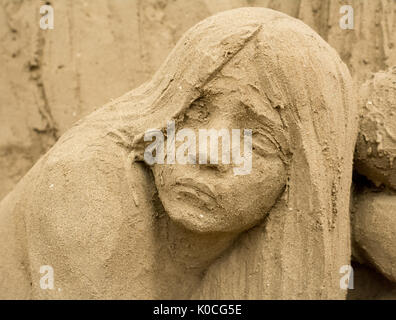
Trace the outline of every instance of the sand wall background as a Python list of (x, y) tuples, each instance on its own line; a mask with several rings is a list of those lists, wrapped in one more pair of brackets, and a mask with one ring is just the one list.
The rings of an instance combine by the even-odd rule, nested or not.
[[(55, 27), (52, 31), (39, 29), (39, 7), (49, 1), (31, 0), (1, 0), (0, 5), (0, 163), (0, 199), (4, 197), (37, 160), (76, 121), (98, 107), (139, 85), (150, 78), (185, 31), (199, 21), (220, 11), (245, 6), (259, 6), (272, 8), (301, 19), (315, 30), (337, 50), (350, 69), (358, 83), (363, 82), (371, 73), (396, 64), (396, 0), (351, 0), (347, 1), (329, 0), (105, 0), (58, 0), (49, 2), (55, 10)], [(355, 20), (354, 30), (344, 30), (339, 27), (340, 7), (348, 3), (354, 8)]]

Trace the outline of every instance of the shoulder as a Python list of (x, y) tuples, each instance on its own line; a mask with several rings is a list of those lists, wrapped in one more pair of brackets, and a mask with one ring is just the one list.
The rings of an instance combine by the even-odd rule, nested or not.
[(43, 163), (26, 186), (32, 190), (28, 196), (29, 208), (25, 215), (28, 229), (30, 228), (30, 235), (41, 238), (36, 241), (49, 243), (54, 242), (61, 242), (68, 246), (74, 246), (82, 243), (88, 247), (97, 247), (98, 243), (113, 243), (117, 235), (117, 230), (121, 229), (126, 221), (133, 220), (138, 221), (142, 211), (149, 210), (150, 185), (150, 176), (142, 165), (131, 162), (127, 151), (105, 139), (88, 133), (88, 135), (71, 136), (67, 139), (63, 139), (43, 158)]

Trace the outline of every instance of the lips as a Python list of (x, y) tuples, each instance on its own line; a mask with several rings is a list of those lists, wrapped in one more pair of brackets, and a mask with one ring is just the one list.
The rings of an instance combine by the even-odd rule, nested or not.
[(178, 178), (176, 181), (176, 185), (179, 185), (187, 188), (191, 188), (199, 192), (203, 193), (212, 198), (215, 200), (217, 198), (215, 193), (210, 186), (207, 185), (207, 184), (196, 181), (190, 178)]
[(189, 178), (181, 178), (177, 180), (175, 186), (175, 190), (177, 194), (187, 196), (199, 201), (203, 203), (207, 208), (211, 210), (217, 206), (216, 196), (214, 191), (212, 191), (210, 187), (206, 184), (195, 181)]

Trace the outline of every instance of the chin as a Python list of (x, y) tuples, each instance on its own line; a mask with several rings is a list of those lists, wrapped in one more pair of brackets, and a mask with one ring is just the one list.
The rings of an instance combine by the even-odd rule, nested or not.
[(232, 232), (225, 223), (223, 219), (219, 218), (219, 214), (214, 211), (209, 211), (180, 201), (167, 204), (163, 203), (165, 210), (172, 221), (195, 233), (219, 233)]

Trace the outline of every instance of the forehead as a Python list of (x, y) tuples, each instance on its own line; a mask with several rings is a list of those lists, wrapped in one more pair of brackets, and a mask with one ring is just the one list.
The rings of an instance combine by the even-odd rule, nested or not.
[(220, 122), (236, 128), (253, 128), (257, 126), (262, 126), (271, 122), (277, 125), (282, 125), (279, 114), (273, 107), (266, 94), (266, 86), (262, 84), (252, 61), (243, 56), (242, 50), (229, 61), (225, 64), (203, 88), (202, 97), (194, 102), (187, 111), (189, 118), (207, 122), (211, 121), (219, 123)]

